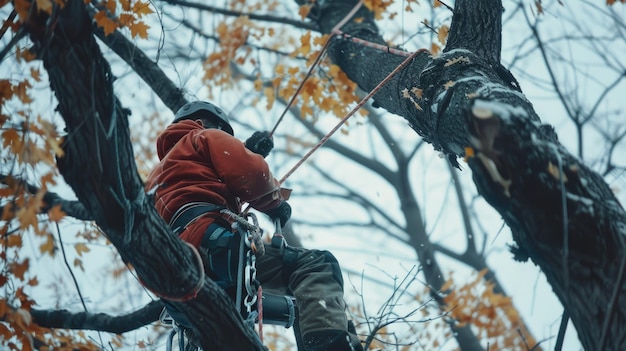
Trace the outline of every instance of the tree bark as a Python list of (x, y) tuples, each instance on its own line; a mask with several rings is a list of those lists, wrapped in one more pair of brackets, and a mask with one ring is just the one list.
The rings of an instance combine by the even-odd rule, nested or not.
[[(375, 95), (375, 104), (408, 120), (414, 130), (438, 150), (448, 155), (455, 166), (457, 157), (467, 157), (478, 191), (502, 216), (510, 228), (517, 246), (513, 249), (516, 259), (530, 259), (541, 268), (575, 325), (585, 350), (626, 350), (626, 304), (617, 302), (626, 298), (623, 282), (626, 214), (611, 190), (600, 176), (567, 151), (560, 143), (552, 127), (542, 123), (513, 76), (500, 63), (502, 3), (497, 0), (456, 0), (448, 42), (442, 54), (432, 57), (426, 54), (420, 55)], [(336, 37), (329, 50), (329, 55), (362, 89), (369, 91), (405, 58)], [(341, 29), (346, 34), (380, 44), (385, 45), (369, 10), (362, 9)], [(325, 1), (315, 12), (317, 22), (324, 33), (329, 33), (357, 1)]]
[(138, 310), (121, 316), (111, 316), (103, 313), (73, 312), (65, 310), (41, 310), (31, 309), (30, 313), (33, 318), (34, 323), (42, 327), (50, 328), (81, 329), (93, 330), (109, 332), (119, 334), (133, 330), (157, 321), (164, 306), (160, 300), (155, 300)]
[(130, 112), (123, 108), (113, 92), (112, 83), (114, 79), (107, 61), (103, 57), (95, 40), (84, 2), (79, 0), (73, 0), (57, 11), (58, 17), (48, 18), (43, 12), (33, 11), (37, 16), (27, 20), (24, 27), (29, 33), (38, 57), (42, 60), (50, 78), (50, 83), (59, 103), (57, 109), (66, 122), (65, 155), (57, 161), (62, 174), (88, 212), (119, 251), (123, 260), (134, 268), (143, 284), (154, 293), (169, 300), (186, 314), (205, 349), (244, 350), (263, 350), (253, 330), (247, 328), (232, 302), (220, 287), (210, 280), (204, 280), (203, 268), (192, 248), (173, 235), (154, 209), (152, 199), (146, 195), (136, 168), (130, 141), (127, 117)]

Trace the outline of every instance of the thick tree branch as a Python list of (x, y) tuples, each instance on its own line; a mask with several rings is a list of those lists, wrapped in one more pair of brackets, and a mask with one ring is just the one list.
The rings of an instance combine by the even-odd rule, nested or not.
[[(50, 78), (50, 84), (59, 102), (57, 109), (65, 121), (68, 134), (64, 146), (65, 156), (58, 160), (59, 169), (67, 182), (103, 231), (118, 250), (124, 261), (132, 265), (143, 284), (152, 291), (173, 301), (174, 305), (186, 314), (206, 350), (216, 346), (224, 349), (263, 350), (253, 331), (246, 327), (237, 310), (223, 290), (212, 281), (204, 279), (203, 267), (193, 249), (174, 235), (156, 212), (151, 199), (145, 193), (135, 165), (127, 121), (128, 111), (122, 108), (113, 91), (113, 76), (93, 36), (92, 25), (82, 0), (68, 1), (58, 12), (59, 17), (49, 21), (45, 16), (33, 19), (28, 28), (38, 56), (42, 60)], [(45, 28), (49, 24), (54, 24), (54, 28)]]
[[(457, 0), (455, 4), (451, 35), (444, 53), (435, 57), (420, 57), (375, 97), (377, 104), (407, 119), (416, 131), (437, 149), (449, 154), (453, 159), (470, 151), (476, 155), (469, 162), (478, 191), (502, 216), (511, 229), (518, 248), (515, 252), (519, 259), (530, 258), (541, 267), (551, 285), (573, 320), (582, 343), (587, 350), (598, 349), (604, 325), (608, 327), (606, 351), (626, 349), (626, 304), (608, 305), (614, 292), (619, 292), (617, 300), (626, 300), (626, 289), (617, 280), (626, 246), (626, 213), (602, 178), (573, 156), (560, 144), (552, 127), (541, 123), (532, 105), (522, 93), (514, 77), (499, 62), (502, 3), (495, 0)], [(399, 63), (400, 59), (348, 42), (336, 41), (328, 55), (363, 89), (368, 91)], [(362, 12), (342, 30), (346, 33), (374, 42), (383, 42), (370, 15)], [(321, 16), (317, 21), (326, 34), (355, 2), (329, 0), (320, 9)], [(613, 316), (609, 324), (605, 316)]]
[[(44, 206), (41, 207), (40, 212), (41, 214), (45, 214), (53, 207), (59, 205), (61, 206), (61, 210), (67, 215), (80, 220), (93, 220), (94, 218), (88, 213), (83, 204), (75, 200), (67, 200), (62, 198), (56, 193), (47, 191), (43, 197)], [(29, 193), (35, 194), (41, 189), (31, 184), (24, 181), (24, 185)], [(7, 184), (7, 175), (3, 174), (0, 174), (0, 184)], [(0, 217), (1, 217), (5, 207), (0, 207)]]
[[(186, 103), (188, 102), (184, 96), (184, 92), (171, 81), (160, 68), (157, 63), (148, 58), (144, 52), (126, 38), (119, 30), (114, 30), (110, 35), (104, 35), (103, 30), (94, 23), (93, 28), (94, 33), (110, 48), (130, 66), (153, 90), (158, 95), (162, 101), (171, 111), (175, 112)], [(91, 17), (97, 12), (92, 7), (87, 8)]]
[(114, 316), (102, 313), (72, 312), (65, 310), (47, 310), (31, 309), (30, 312), (33, 318), (33, 322), (42, 327), (51, 328), (78, 329), (84, 329), (108, 332), (119, 334), (131, 331), (157, 321), (164, 306), (160, 300), (155, 300), (140, 309), (124, 315)]

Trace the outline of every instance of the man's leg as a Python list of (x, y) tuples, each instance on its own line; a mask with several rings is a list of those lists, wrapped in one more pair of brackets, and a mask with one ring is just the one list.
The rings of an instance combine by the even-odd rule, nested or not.
[(339, 264), (333, 255), (327, 251), (302, 249), (289, 247), (283, 250), (266, 245), (266, 254), (258, 259), (257, 263), (258, 271), (257, 277), (265, 289), (288, 291), (295, 297), (299, 316), (298, 324), (306, 351), (340, 351), (363, 350), (356, 336), (348, 332), (348, 322), (345, 312), (345, 304), (343, 298), (343, 281)]

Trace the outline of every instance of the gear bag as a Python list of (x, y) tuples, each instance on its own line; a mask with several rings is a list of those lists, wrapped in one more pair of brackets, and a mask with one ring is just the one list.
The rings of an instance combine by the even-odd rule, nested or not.
[(230, 287), (236, 285), (238, 272), (240, 243), (241, 238), (238, 232), (233, 233), (232, 231), (216, 223), (212, 223), (207, 229), (201, 242), (200, 249), (205, 251), (207, 264), (210, 271), (216, 278), (217, 283), (224, 288)]

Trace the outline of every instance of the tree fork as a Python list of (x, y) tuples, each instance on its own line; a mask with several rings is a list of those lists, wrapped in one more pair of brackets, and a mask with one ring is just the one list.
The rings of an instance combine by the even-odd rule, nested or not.
[[(596, 350), (605, 339), (605, 350), (626, 350), (626, 304), (614, 302), (626, 299), (626, 289), (618, 278), (625, 253), (626, 213), (602, 177), (582, 163), (561, 145), (551, 126), (543, 124), (510, 72), (500, 64), (502, 4), (500, 0), (456, 0), (448, 42), (442, 54), (432, 57), (420, 56), (374, 97), (377, 105), (408, 120), (414, 130), (437, 149), (448, 155), (455, 166), (457, 157), (472, 156), (469, 162), (478, 191), (502, 216), (511, 230), (517, 247), (513, 251), (518, 259), (530, 259), (541, 268), (565, 308), (570, 315), (585, 349)], [(368, 91), (401, 61), (401, 57), (346, 41), (336, 40), (329, 50), (329, 56), (363, 89)], [(346, 34), (376, 43), (384, 43), (371, 14), (363, 9), (342, 30)], [(330, 0), (317, 9), (315, 18), (323, 33), (329, 33), (334, 25), (355, 2)]]

